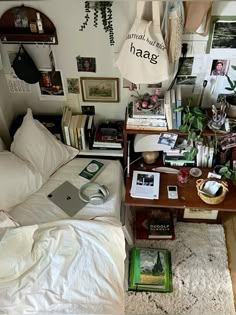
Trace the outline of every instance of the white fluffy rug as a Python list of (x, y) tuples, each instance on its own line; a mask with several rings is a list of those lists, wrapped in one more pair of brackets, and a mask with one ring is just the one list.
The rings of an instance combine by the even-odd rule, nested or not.
[(194, 314), (206, 315), (217, 314), (235, 314), (234, 301), (230, 273), (228, 268), (227, 253), (224, 231), (221, 225), (212, 224), (180, 223), (176, 223), (176, 239), (173, 241), (146, 241), (140, 240), (136, 242), (136, 246), (166, 248), (171, 251), (172, 263), (173, 289), (172, 293), (130, 292), (126, 292), (126, 314), (169, 314), (173, 315)]

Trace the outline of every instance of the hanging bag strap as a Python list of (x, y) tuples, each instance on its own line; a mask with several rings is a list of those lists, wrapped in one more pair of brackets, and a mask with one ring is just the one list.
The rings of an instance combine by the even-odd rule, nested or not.
[(146, 2), (144, 1), (142, 1), (138, 0), (137, 3), (137, 7), (136, 11), (137, 9), (136, 14), (137, 18), (142, 19), (143, 17), (145, 6)]
[(152, 17), (153, 23), (155, 27), (159, 27), (160, 30), (160, 5), (159, 1), (152, 1)]

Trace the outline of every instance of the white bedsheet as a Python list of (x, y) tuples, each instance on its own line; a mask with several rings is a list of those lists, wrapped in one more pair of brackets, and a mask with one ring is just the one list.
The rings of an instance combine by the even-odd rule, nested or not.
[(106, 313), (124, 313), (124, 270), (125, 248), (124, 236), (121, 227), (97, 221), (90, 221), (63, 220), (50, 223), (7, 229), (0, 242), (0, 313), (16, 314), (41, 313), (64, 313), (84, 314), (93, 313), (97, 314)]
[[(47, 198), (48, 193), (49, 194), (61, 184), (65, 181), (69, 181), (78, 188), (86, 182), (82, 177), (78, 176), (79, 172), (93, 159), (80, 158), (76, 158), (59, 169), (56, 173), (49, 178), (48, 182), (43, 185), (39, 191), (35, 193), (22, 203), (13, 208), (10, 212), (10, 214), (16, 221), (22, 225), (26, 225), (39, 224), (64, 219), (71, 219), (67, 214)], [(95, 159), (104, 162), (105, 166), (99, 175), (95, 178), (94, 182), (106, 185), (110, 191), (109, 199), (103, 204), (94, 206), (95, 205), (88, 204), (75, 215), (72, 219), (91, 219), (96, 217), (96, 219), (104, 221), (108, 220), (112, 221), (112, 218), (120, 220), (120, 213), (121, 201), (124, 195), (124, 183), (122, 169), (120, 162), (113, 160), (107, 160)]]

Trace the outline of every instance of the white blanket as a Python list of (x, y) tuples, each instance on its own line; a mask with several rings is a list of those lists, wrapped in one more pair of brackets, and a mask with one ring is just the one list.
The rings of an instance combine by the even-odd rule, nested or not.
[[(62, 210), (47, 198), (48, 193), (49, 194), (64, 182), (68, 181), (78, 188), (82, 186), (86, 181), (78, 175), (81, 171), (92, 159), (80, 158), (76, 158), (59, 169), (55, 174), (51, 176), (47, 183), (42, 186), (41, 189), (32, 195), (23, 202), (15, 207), (10, 211), (10, 215), (21, 225), (26, 225), (39, 224), (64, 219), (70, 219), (70, 217)], [(72, 219), (85, 219), (87, 220), (95, 218), (98, 220), (104, 221), (113, 218), (120, 220), (120, 210), (122, 198), (124, 194), (124, 183), (122, 169), (121, 165), (119, 161), (105, 160), (101, 160), (105, 164), (104, 168), (99, 175), (95, 178), (94, 182), (107, 186), (110, 191), (110, 195), (107, 201), (103, 204), (95, 206), (91, 204), (88, 204), (75, 215)]]
[(124, 313), (124, 270), (125, 248), (124, 236), (121, 227), (105, 223), (93, 221), (62, 220), (54, 222), (8, 229), (2, 237), (0, 244), (0, 313), (19, 314), (56, 312), (65, 314), (70, 313), (79, 314), (97, 313)]

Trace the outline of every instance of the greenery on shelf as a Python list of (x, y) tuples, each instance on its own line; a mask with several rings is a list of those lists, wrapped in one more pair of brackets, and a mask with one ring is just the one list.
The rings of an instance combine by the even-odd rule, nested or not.
[(230, 161), (229, 161), (225, 163), (225, 165), (220, 166), (219, 164), (218, 168), (219, 168), (217, 172), (219, 174), (224, 178), (229, 179), (235, 184), (236, 184), (236, 170), (231, 169), (230, 166)]
[[(177, 112), (182, 112), (182, 124), (179, 129), (181, 132), (189, 134), (188, 135), (188, 142), (193, 143), (193, 141), (198, 142), (202, 142), (202, 132), (206, 126), (207, 122), (206, 116), (202, 109), (192, 104), (192, 98), (187, 98), (187, 101), (185, 106), (181, 106), (176, 109)], [(193, 160), (197, 154), (198, 151), (196, 147), (193, 145), (190, 150), (189, 152), (184, 153), (185, 159), (189, 160)]]
[(94, 17), (93, 26), (97, 28), (98, 26), (98, 22), (99, 12), (100, 12), (102, 23), (104, 30), (104, 31), (109, 33), (109, 36), (110, 46), (112, 46), (115, 44), (114, 35), (113, 24), (112, 5), (112, 1), (96, 1), (93, 3), (92, 1), (85, 1), (84, 5), (85, 11), (85, 19), (79, 30), (82, 31), (85, 29), (88, 24), (90, 18), (90, 14), (92, 9), (94, 10)]
[[(235, 79), (233, 82), (228, 75), (226, 75), (228, 82), (230, 86), (229, 87), (225, 87), (226, 90), (231, 91), (235, 94), (236, 94), (236, 83)], [(231, 68), (236, 71), (236, 66), (232, 65)]]

